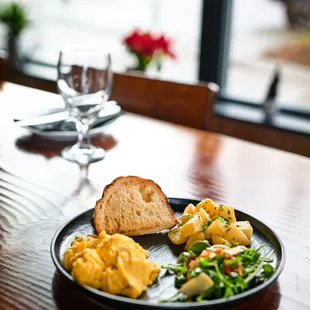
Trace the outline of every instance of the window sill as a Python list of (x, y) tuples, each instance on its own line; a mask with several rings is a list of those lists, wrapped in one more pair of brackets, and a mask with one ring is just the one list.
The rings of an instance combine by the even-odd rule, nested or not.
[(258, 125), (265, 126), (272, 128), (289, 131), (294, 133), (298, 133), (310, 136), (310, 121), (309, 117), (303, 116), (290, 115), (287, 113), (278, 112), (270, 123), (264, 120), (264, 114), (259, 106), (251, 106), (224, 100), (219, 99), (215, 106), (215, 114), (218, 116), (249, 123)]

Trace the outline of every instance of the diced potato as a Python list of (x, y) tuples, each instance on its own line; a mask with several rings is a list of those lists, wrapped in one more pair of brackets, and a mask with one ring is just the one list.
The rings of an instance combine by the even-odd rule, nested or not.
[(204, 230), (204, 233), (205, 239), (211, 239), (212, 237), (211, 233), (207, 230)]
[(225, 245), (229, 247), (231, 247), (231, 245), (228, 241), (221, 237), (217, 236), (213, 236), (212, 239), (212, 244), (221, 244)]
[(193, 244), (197, 241), (201, 241), (205, 239), (204, 237), (204, 233), (202, 231), (200, 232), (199, 232), (190, 236), (186, 243), (185, 247), (185, 251), (189, 251), (188, 250), (191, 246)]
[(210, 220), (211, 222), (211, 219), (208, 213), (202, 208), (200, 208), (198, 212), (195, 214), (199, 214), (202, 218), (203, 221), (206, 226)]
[(232, 206), (228, 206), (220, 205), (218, 208), (218, 216), (220, 216), (228, 220), (230, 224), (236, 222), (235, 212), (233, 207)]
[(184, 284), (183, 285), (178, 291), (190, 297), (196, 295), (198, 295), (203, 292), (204, 292), (214, 285), (213, 281), (208, 275), (203, 272), (202, 272), (196, 277), (191, 279)]
[(180, 227), (182, 237), (188, 237), (201, 231), (203, 231), (203, 226), (204, 224), (201, 216), (199, 215), (194, 215), (191, 219), (186, 222), (182, 227)]
[(196, 208), (193, 204), (189, 204), (185, 209), (183, 213), (184, 214), (190, 214), (194, 215), (192, 214), (196, 213)]
[(179, 219), (183, 224), (187, 222), (189, 219), (193, 217), (193, 215), (188, 213), (183, 213), (179, 218)]
[(207, 229), (206, 231), (210, 233), (212, 237), (213, 236), (221, 236), (225, 233), (226, 229), (226, 223), (223, 221), (219, 219), (216, 219)]
[(200, 208), (202, 208), (208, 213), (211, 218), (217, 215), (217, 210), (219, 205), (217, 203), (210, 199), (206, 199), (197, 204), (196, 208), (197, 212)]
[(234, 224), (238, 227), (239, 227), (248, 238), (251, 239), (253, 233), (253, 229), (249, 222), (250, 221), (239, 221)]
[(168, 232), (168, 236), (172, 243), (179, 245), (185, 243), (187, 241), (188, 237), (184, 237), (181, 233), (181, 227), (176, 227)]
[(237, 242), (240, 245), (244, 245), (246, 246), (250, 244), (250, 241), (248, 237), (244, 234), (242, 230), (233, 223), (229, 227), (226, 231), (221, 237), (227, 240), (228, 242), (233, 243)]

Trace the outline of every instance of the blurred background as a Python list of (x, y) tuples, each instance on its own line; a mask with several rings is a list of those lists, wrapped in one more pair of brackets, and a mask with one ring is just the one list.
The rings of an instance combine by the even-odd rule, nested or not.
[[(59, 49), (64, 45), (74, 43), (86, 45), (101, 45), (112, 51), (114, 70), (123, 72), (132, 60), (122, 44), (122, 37), (136, 27), (157, 32), (162, 32), (173, 39), (173, 47), (178, 60), (166, 60), (160, 75), (163, 79), (194, 83), (199, 80), (200, 44), (200, 37), (202, 29), (203, 0), (197, 0), (86, 0), (24, 0), (32, 22), (21, 36), (21, 48), (32, 61), (48, 66), (56, 64)], [(255, 101), (263, 100), (276, 64), (281, 62), (282, 80), (278, 100), (284, 104), (310, 104), (310, 90), (308, 86), (310, 81), (310, 35), (306, 32), (310, 27), (310, 1), (234, 0), (226, 13), (231, 16), (225, 38), (228, 44), (225, 94)], [(5, 27), (1, 26), (2, 47), (5, 45)], [(210, 41), (205, 43), (211, 51), (216, 46)], [(304, 6), (298, 10), (288, 6), (296, 4)]]
[[(260, 116), (245, 109), (262, 106), (276, 81), (276, 95), (273, 99), (283, 112), (299, 119), (281, 120), (280, 126), (310, 134), (310, 90), (309, 86), (310, 79), (310, 0), (205, 0), (66, 0), (22, 0), (31, 22), (18, 39), (19, 50), (29, 74), (39, 75), (52, 79), (56, 78), (55, 66), (57, 61), (59, 49), (63, 46), (69, 44), (96, 45), (110, 50), (113, 57), (113, 71), (118, 72), (125, 72), (134, 64), (134, 59), (126, 49), (122, 41), (125, 36), (137, 28), (154, 33), (162, 33), (170, 39), (176, 59), (166, 58), (163, 63), (161, 71), (157, 71), (155, 66), (150, 64), (144, 75), (161, 79), (194, 84), (200, 81), (217, 82), (221, 87), (220, 99), (238, 105), (227, 107), (226, 112), (237, 117), (256, 122), (261, 120)], [(0, 30), (1, 46), (6, 49), (6, 27), (2, 26)]]

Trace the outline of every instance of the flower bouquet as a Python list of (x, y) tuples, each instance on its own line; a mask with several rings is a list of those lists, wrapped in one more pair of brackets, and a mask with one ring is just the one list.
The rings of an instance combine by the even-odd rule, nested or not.
[(163, 35), (156, 36), (149, 32), (144, 32), (138, 29), (137, 29), (123, 38), (123, 43), (126, 47), (129, 52), (136, 57), (137, 65), (134, 69), (141, 71), (145, 71), (150, 63), (153, 61), (155, 62), (158, 71), (161, 69), (163, 60), (165, 57), (169, 57), (175, 59), (175, 55), (171, 49), (171, 41)]

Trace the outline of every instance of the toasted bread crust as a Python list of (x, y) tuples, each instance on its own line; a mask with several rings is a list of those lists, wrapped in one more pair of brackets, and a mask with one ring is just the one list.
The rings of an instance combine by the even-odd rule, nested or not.
[[(160, 186), (153, 181), (148, 179), (144, 179), (136, 176), (122, 176), (117, 178), (111, 183), (105, 186), (101, 199), (96, 202), (96, 204), (93, 219), (94, 226), (97, 233), (99, 233), (104, 229), (109, 233), (114, 233), (116, 232), (123, 233), (130, 236), (148, 234), (155, 233), (167, 228), (171, 228), (177, 223), (177, 219), (175, 218), (174, 213), (169, 204), (166, 196), (163, 192)], [(118, 226), (113, 228), (113, 230), (107, 228), (104, 222), (104, 215), (107, 211), (106, 208), (110, 208), (108, 200), (106, 202), (107, 196), (111, 195), (110, 191), (113, 191), (115, 186), (122, 183), (122, 182), (136, 186), (137, 184), (147, 186), (152, 188), (160, 198), (162, 202), (166, 205), (164, 206), (165, 210), (169, 212), (169, 216), (165, 218), (165, 222), (162, 226), (160, 223), (151, 223), (146, 221), (143, 223), (143, 227), (140, 227), (139, 231), (132, 229), (127, 226), (125, 230), (119, 227), (119, 224), (116, 223), (114, 226)], [(135, 227), (134, 222), (132, 226)], [(117, 212), (115, 209), (115, 213)]]

